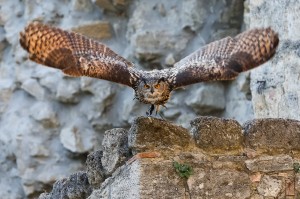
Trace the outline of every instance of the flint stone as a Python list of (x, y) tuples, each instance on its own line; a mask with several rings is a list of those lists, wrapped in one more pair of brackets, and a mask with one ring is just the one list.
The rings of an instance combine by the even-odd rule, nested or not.
[(293, 158), (287, 155), (280, 155), (278, 156), (264, 156), (254, 159), (250, 159), (245, 161), (246, 167), (252, 172), (260, 172), (258, 171), (267, 172), (272, 172), (281, 171), (292, 170), (293, 168)]
[(150, 117), (137, 117), (129, 130), (128, 140), (129, 146), (133, 151), (134, 154), (139, 152), (150, 151), (157, 151), (155, 150), (164, 151), (173, 150), (177, 148), (187, 148), (192, 141), (191, 137), (186, 129), (175, 125), (170, 122), (163, 120)]
[(237, 121), (229, 119), (225, 119), (213, 117), (199, 117), (191, 122), (192, 128), (191, 132), (195, 140), (198, 147), (203, 149), (211, 153), (218, 153), (235, 152), (235, 151), (239, 153), (243, 146), (243, 142), (244, 140), (241, 125)]
[(288, 153), (292, 150), (300, 151), (300, 121), (295, 120), (283, 119), (273, 119), (256, 119), (248, 122), (243, 125), (243, 127), (245, 134), (245, 142), (246, 146), (252, 149), (259, 150), (268, 151), (273, 150), (277, 150)]

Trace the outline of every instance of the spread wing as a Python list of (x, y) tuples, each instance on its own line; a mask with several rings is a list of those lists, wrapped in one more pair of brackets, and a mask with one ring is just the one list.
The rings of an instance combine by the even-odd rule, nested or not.
[(133, 68), (133, 64), (117, 54), (103, 44), (76, 33), (64, 31), (58, 28), (51, 27), (37, 22), (32, 22), (25, 29), (25, 31), (20, 33), (20, 43), (23, 48), (29, 52), (29, 58), (37, 63), (62, 70), (66, 74), (72, 76), (86, 76), (98, 78), (123, 84), (132, 87), (139, 78), (139, 72)]
[(174, 87), (175, 88), (199, 82), (217, 80), (229, 80), (234, 78), (241, 72), (249, 70), (262, 64), (269, 60), (274, 55), (279, 42), (278, 35), (270, 28), (264, 29), (254, 29), (242, 33), (233, 38), (229, 37), (211, 43), (203, 47), (175, 64), (174, 66), (170, 71), (171, 82)]

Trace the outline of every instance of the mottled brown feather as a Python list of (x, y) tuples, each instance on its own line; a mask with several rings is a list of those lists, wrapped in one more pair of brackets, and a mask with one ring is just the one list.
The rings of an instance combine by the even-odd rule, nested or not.
[(103, 44), (75, 33), (62, 30), (61, 29), (45, 25), (37, 22), (32, 22), (25, 29), (25, 31), (20, 33), (20, 43), (23, 48), (29, 52), (29, 58), (37, 63), (62, 70), (66, 74), (72, 76), (87, 76), (99, 78), (127, 85), (132, 87), (136, 80), (137, 82), (138, 71), (132, 68), (133, 64), (117, 54)]
[(274, 55), (279, 42), (278, 35), (270, 28), (253, 29), (242, 33), (233, 38), (229, 37), (211, 43), (203, 47), (175, 64), (173, 69), (171, 69), (172, 73), (172, 81), (174, 85), (174, 88), (205, 81), (220, 80), (229, 80), (234, 78), (241, 72), (249, 70), (262, 64), (269, 60)]

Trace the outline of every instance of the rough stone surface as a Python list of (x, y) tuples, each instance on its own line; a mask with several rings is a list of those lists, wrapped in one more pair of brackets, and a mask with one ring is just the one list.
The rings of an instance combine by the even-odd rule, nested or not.
[(274, 2), (258, 0), (247, 0), (245, 4), (248, 12), (245, 13), (245, 19), (246, 27), (250, 28), (255, 27), (270, 26), (279, 33), (280, 41), (277, 53), (273, 60), (267, 63), (263, 66), (252, 72), (251, 77), (251, 85), (253, 106), (255, 115), (258, 118), (263, 118), (267, 117), (278, 118), (300, 119), (300, 106), (299, 79), (298, 74), (300, 73), (299, 64), (299, 56), (300, 32), (294, 28), (299, 27), (299, 20), (296, 19), (299, 17), (300, 2), (296, 0), (287, 1), (283, 0), (279, 0)]
[[(296, 149), (288, 155), (281, 153), (273, 147), (274, 155), (268, 155), (257, 153), (250, 155), (249, 150), (244, 144), (244, 138), (239, 145), (242, 149), (237, 154), (230, 152), (227, 145), (218, 148), (218, 154), (211, 149), (195, 143), (191, 139), (192, 135), (186, 130), (169, 122), (159, 119), (144, 117), (138, 117), (134, 122), (129, 132), (120, 128), (106, 131), (102, 145), (102, 149), (90, 154), (87, 159), (87, 172), (86, 176), (89, 183), (86, 190), (94, 189), (88, 199), (105, 198), (171, 198), (216, 198), (234, 198), (238, 199), (243, 198), (294, 198), (300, 194), (298, 168), (295, 163), (299, 163), (300, 150)], [(236, 132), (243, 136), (240, 125), (234, 120), (224, 120), (212, 117), (201, 117), (194, 121), (195, 128), (206, 129), (210, 126), (219, 126), (213, 132), (205, 135), (204, 140), (213, 140), (219, 132), (223, 135), (224, 129), (229, 130), (228, 126), (233, 126)], [(41, 195), (41, 197), (57, 194), (65, 194), (69, 193), (59, 180), (51, 193)], [(124, 161), (131, 155), (127, 149), (127, 140), (133, 151), (134, 156), (126, 162)], [(187, 165), (191, 172), (185, 177), (180, 176), (180, 172), (186, 172)], [(286, 120), (287, 125), (296, 122), (291, 120)], [(182, 165), (176, 169), (174, 162)], [(279, 129), (281, 134), (286, 129)], [(81, 192), (77, 191), (74, 197)]]
[(260, 183), (257, 188), (259, 194), (260, 194), (265, 197), (277, 197), (282, 187), (282, 183), (283, 184), (281, 180), (278, 180), (267, 175), (263, 177)]
[(69, 126), (62, 129), (60, 133), (60, 140), (63, 146), (67, 149), (74, 153), (85, 153), (93, 149), (95, 144), (95, 140), (96, 138), (93, 134), (93, 130), (83, 126), (78, 125), (79, 121), (76, 125)]
[(97, 190), (94, 190), (93, 192), (88, 199), (93, 199), (106, 198), (104, 199), (114, 198), (118, 199), (125, 198), (140, 198), (140, 186), (139, 182), (140, 170), (140, 164), (136, 161), (129, 165), (130, 166), (125, 165), (121, 167), (117, 170), (115, 172), (111, 177), (105, 180), (101, 186), (101, 188)]
[(129, 146), (132, 150), (134, 154), (142, 151), (161, 150), (163, 151), (174, 150), (177, 148), (186, 148), (191, 144), (192, 140), (187, 130), (179, 126), (177, 126), (169, 122), (163, 120), (150, 117), (138, 117), (134, 122), (129, 131), (129, 139), (128, 137)]
[(89, 184), (94, 188), (99, 188), (101, 184), (105, 179), (106, 175), (105, 177), (104, 171), (101, 160), (103, 156), (103, 152), (102, 150), (98, 150), (89, 154), (87, 157), (86, 166), (87, 164), (87, 173)]
[(296, 120), (272, 119), (257, 119), (246, 123), (243, 125), (244, 133), (245, 131), (246, 146), (252, 149), (258, 150), (269, 151), (279, 150), (286, 153), (290, 152), (292, 150), (300, 150), (300, 122)]
[(218, 170), (213, 170), (207, 171), (203, 169), (199, 169), (201, 170), (196, 170), (196, 174), (191, 176), (188, 180), (189, 185), (192, 198), (194, 197), (211, 198), (221, 199), (224, 198), (249, 198), (251, 194), (250, 184), (248, 176), (246, 173), (233, 170), (224, 170), (226, 169)]
[(252, 172), (256, 172), (260, 171), (265, 172), (279, 171), (283, 171), (292, 170), (293, 168), (293, 158), (287, 155), (281, 155), (279, 156), (263, 156), (258, 158), (247, 160), (245, 162), (247, 168)]
[(201, 148), (209, 151), (213, 153), (224, 152), (224, 150), (229, 152), (232, 151), (240, 151), (243, 145), (244, 138), (242, 132), (242, 127), (237, 121), (233, 120), (225, 119), (210, 117), (199, 117), (191, 122), (192, 128), (192, 134), (195, 140), (197, 145)]
[(49, 193), (44, 193), (40, 195), (39, 199), (49, 199), (60, 198), (77, 199), (81, 199), (86, 198), (91, 194), (92, 190), (88, 182), (87, 174), (84, 172), (77, 172), (79, 173), (72, 174), (70, 177), (62, 179), (58, 181), (53, 185), (53, 190)]
[(103, 151), (103, 155), (101, 159), (101, 160), (105, 175), (111, 175), (113, 171), (123, 164), (127, 160), (130, 155), (128, 145), (128, 132), (124, 129), (118, 128), (120, 129), (114, 129), (106, 131), (102, 143)]
[(188, 105), (199, 114), (201, 115), (215, 112), (224, 110), (226, 106), (224, 86), (222, 84), (218, 83), (213, 83), (215, 84), (209, 84), (206, 86), (200, 86), (200, 88), (192, 92), (185, 100), (186, 104)]

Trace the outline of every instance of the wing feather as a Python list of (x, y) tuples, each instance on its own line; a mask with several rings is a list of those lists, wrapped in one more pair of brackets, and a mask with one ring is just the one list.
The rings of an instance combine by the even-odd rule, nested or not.
[(103, 44), (76, 33), (62, 30), (58, 28), (52, 27), (36, 22), (31, 22), (25, 29), (25, 31), (20, 33), (20, 43), (23, 48), (29, 52), (29, 58), (37, 63), (62, 70), (66, 74), (72, 76), (86, 76), (98, 78), (127, 85), (132, 87), (138, 79), (139, 75), (139, 71), (133, 68), (133, 64), (117, 54)]
[(229, 37), (213, 42), (203, 47), (176, 63), (170, 71), (171, 81), (174, 86), (174, 88), (205, 81), (220, 80), (229, 80), (234, 78), (241, 72), (249, 70), (262, 64), (272, 58), (276, 51), (279, 42), (278, 35), (270, 28), (262, 29), (254, 29), (242, 33), (233, 38)]

